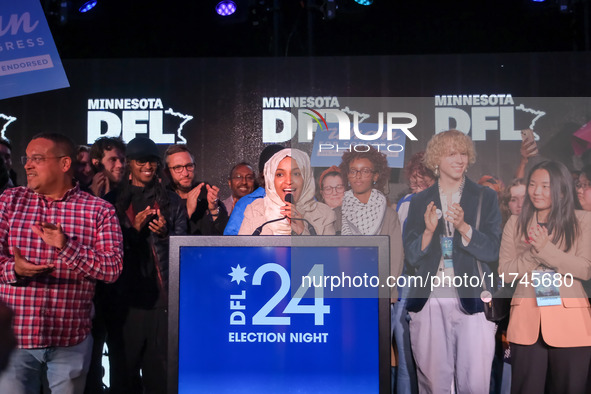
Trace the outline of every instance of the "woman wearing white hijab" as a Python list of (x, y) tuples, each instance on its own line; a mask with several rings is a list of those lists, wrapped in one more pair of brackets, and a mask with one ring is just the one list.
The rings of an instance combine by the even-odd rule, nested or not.
[(334, 235), (335, 213), (326, 205), (315, 200), (315, 184), (308, 154), (296, 149), (284, 149), (275, 154), (266, 164), (264, 169), (266, 196), (255, 201), (246, 208), (239, 235), (252, 235), (256, 232), (262, 235)]

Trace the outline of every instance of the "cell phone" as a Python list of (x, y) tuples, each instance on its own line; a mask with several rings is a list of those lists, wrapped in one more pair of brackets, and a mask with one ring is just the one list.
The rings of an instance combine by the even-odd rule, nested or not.
[(521, 132), (522, 141), (530, 146), (527, 153), (528, 153), (527, 157), (531, 157), (536, 155), (539, 153), (538, 150), (537, 145), (535, 141), (533, 130), (529, 129), (522, 129)]
[(104, 169), (104, 165), (103, 163), (99, 161), (96, 165), (92, 165), (96, 173), (102, 172)]

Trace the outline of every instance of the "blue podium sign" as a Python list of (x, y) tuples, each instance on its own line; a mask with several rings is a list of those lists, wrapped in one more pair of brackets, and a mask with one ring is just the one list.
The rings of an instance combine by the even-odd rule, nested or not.
[(298, 287), (303, 278), (292, 278), (294, 266), (317, 279), (329, 272), (324, 270), (325, 263), (331, 262), (330, 272), (335, 274), (339, 259), (344, 261), (340, 268), (342, 275), (388, 275), (388, 237), (269, 237), (171, 237), (171, 253), (169, 327), (169, 392), (189, 393), (386, 393), (390, 386), (389, 298), (358, 298), (328, 298), (323, 295), (331, 290), (318, 286)]
[(0, 0), (0, 99), (13, 97), (60, 88), (70, 87), (39, 0)]

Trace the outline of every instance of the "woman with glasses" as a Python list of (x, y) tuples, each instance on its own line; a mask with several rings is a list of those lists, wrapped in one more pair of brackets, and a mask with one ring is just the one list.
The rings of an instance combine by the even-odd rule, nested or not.
[[(371, 146), (367, 152), (344, 152), (340, 168), (342, 174), (346, 174), (348, 182), (347, 190), (344, 195), (342, 206), (334, 209), (337, 216), (336, 225), (337, 234), (346, 235), (389, 235), (391, 247), (391, 260), (390, 275), (398, 276), (402, 270), (403, 258), (401, 238), (401, 227), (396, 213), (389, 205), (384, 190), (389, 178), (389, 170), (386, 156)], [(391, 300), (396, 301), (398, 296), (394, 287)]]
[(582, 209), (587, 211), (591, 211), (591, 165), (586, 165), (581, 171), (575, 184), (575, 186), (577, 197)]
[(515, 282), (517, 287), (511, 303), (511, 311), (507, 337), (511, 344), (512, 368), (511, 393), (578, 393), (589, 392), (586, 384), (591, 358), (591, 309), (581, 281), (591, 279), (591, 213), (575, 210), (575, 201), (572, 192), (572, 176), (563, 164), (552, 161), (543, 161), (532, 168), (527, 179), (527, 193), (519, 216), (512, 216), (505, 226), (501, 246), (499, 271), (506, 282)]
[(320, 200), (333, 209), (337, 207), (341, 206), (345, 190), (344, 182), (339, 167), (333, 165), (324, 171), (319, 178)]
[(309, 158), (307, 154), (297, 149), (283, 149), (272, 156), (265, 165), (264, 172), (266, 196), (256, 200), (244, 210), (244, 218), (238, 235), (335, 235), (334, 227), (335, 215), (328, 205), (315, 201), (315, 184)]
[[(343, 200), (342, 206), (334, 209), (337, 217), (336, 230), (342, 235), (390, 235), (390, 275), (397, 278), (401, 274), (403, 265), (403, 258), (401, 228), (397, 214), (390, 206), (384, 193), (384, 189), (389, 179), (389, 170), (386, 156), (372, 147), (366, 152), (344, 152), (340, 166), (341, 173), (347, 175), (348, 185)], [(392, 287), (390, 293), (391, 303), (395, 303), (398, 299), (398, 291), (396, 287)], [(394, 355), (392, 366), (396, 366)], [(393, 372), (393, 384), (396, 377)]]
[[(496, 193), (489, 188), (478, 185), (465, 176), (469, 164), (475, 163), (475, 150), (471, 139), (460, 131), (451, 130), (435, 134), (428, 143), (423, 163), (437, 176), (437, 183), (412, 198), (404, 233), (404, 250), (407, 263), (414, 269), (417, 279), (410, 290), (407, 305), (412, 349), (417, 367), (419, 392), (449, 393), (453, 385), (458, 393), (488, 393), (495, 346), (495, 324), (487, 320), (483, 312), (483, 289), (475, 279), (491, 273), (488, 263), (497, 262), (501, 232), (501, 220)], [(480, 211), (480, 223), (475, 225)]]

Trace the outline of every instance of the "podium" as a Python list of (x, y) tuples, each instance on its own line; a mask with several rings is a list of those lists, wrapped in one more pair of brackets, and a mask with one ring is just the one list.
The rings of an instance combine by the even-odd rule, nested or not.
[(170, 246), (168, 371), (169, 393), (340, 393), (390, 393), (390, 321), (388, 277), (389, 273), (389, 241), (387, 236), (255, 236), (199, 237), (181, 236), (171, 238)]

